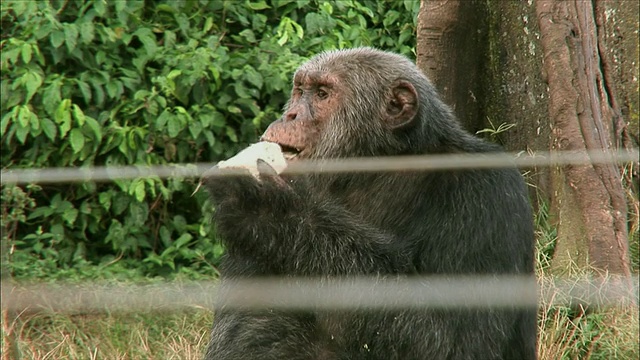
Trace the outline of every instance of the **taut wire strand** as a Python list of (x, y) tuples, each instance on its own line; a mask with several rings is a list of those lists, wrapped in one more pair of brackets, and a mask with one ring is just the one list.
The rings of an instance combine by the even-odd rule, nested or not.
[[(538, 152), (532, 155), (523, 153), (444, 154), (434, 155), (354, 158), (316, 161), (306, 160), (295, 161), (289, 164), (284, 174), (331, 173), (406, 171), (425, 171), (502, 168), (516, 166), (522, 168), (574, 165), (586, 165), (602, 163), (622, 163), (637, 162), (640, 155), (638, 150), (614, 152), (605, 151), (577, 152), (573, 151), (553, 152)], [(153, 177), (162, 178), (198, 177), (215, 164), (196, 163), (192, 164), (109, 166), (49, 168), (37, 169), (7, 168), (0, 170), (0, 181), (2, 185), (13, 184), (77, 182), (99, 182)], [(240, 170), (225, 169), (219, 176), (239, 174)]]
[(539, 279), (523, 276), (479, 276), (432, 276), (382, 279), (373, 277), (335, 278), (267, 278), (220, 282), (214, 281), (204, 282), (166, 283), (146, 285), (85, 283), (78, 284), (56, 283), (39, 283), (25, 284), (3, 281), (1, 285), (2, 309), (16, 312), (29, 311), (33, 312), (48, 311), (71, 313), (111, 311), (171, 311), (193, 308), (220, 309), (218, 308), (301, 310), (406, 309), (455, 309), (514, 308), (556, 305), (573, 306), (612, 306), (638, 304), (639, 279), (637, 275), (631, 278), (610, 276), (602, 279), (585, 277), (579, 278), (558, 278), (546, 277)]

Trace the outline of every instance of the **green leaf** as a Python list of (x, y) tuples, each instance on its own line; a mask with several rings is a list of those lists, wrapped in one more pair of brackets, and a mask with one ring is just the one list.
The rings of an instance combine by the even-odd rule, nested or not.
[(384, 27), (386, 28), (395, 23), (398, 19), (400, 15), (397, 11), (395, 11), (391, 10), (386, 13), (383, 22)]
[(101, 192), (98, 199), (99, 203), (103, 206), (104, 209), (108, 211), (109, 210), (111, 206), (111, 202), (112, 194), (111, 192)]
[(189, 131), (193, 139), (197, 139), (201, 133), (203, 129), (202, 125), (200, 122), (194, 121), (189, 124)]
[(123, 91), (122, 83), (120, 81), (112, 80), (106, 84), (106, 87), (107, 93), (112, 99), (116, 99), (122, 95)]
[(79, 208), (80, 213), (87, 214), (91, 214), (92, 211), (92, 207), (90, 202), (88, 201), (83, 201), (81, 205), (80, 206), (80, 210)]
[(34, 34), (36, 38), (36, 39), (40, 40), (50, 35), (53, 29), (53, 22), (44, 24), (40, 23), (40, 26), (36, 28)]
[(252, 67), (250, 66), (245, 66), (244, 70), (247, 81), (248, 81), (259, 89), (261, 89), (263, 85), (263, 78), (261, 74)]
[[(147, 221), (149, 213), (148, 203), (139, 200), (139, 202), (132, 202), (129, 207), (129, 211), (130, 217), (136, 224), (143, 224)], [(144, 191), (144, 186), (142, 186), (143, 191)], [(142, 185), (145, 183), (142, 181)]]
[(80, 90), (87, 105), (91, 104), (92, 95), (91, 90), (89, 84), (83, 81), (77, 81), (76, 83), (78, 86)]
[(19, 56), (21, 52), (21, 48), (17, 47), (9, 50), (3, 50), (0, 54), (1, 59), (3, 64), (7, 61), (11, 62), (11, 64), (15, 65)]
[(156, 130), (163, 130), (170, 118), (174, 117), (174, 116), (169, 110), (165, 109), (156, 119), (155, 124)]
[[(331, 4), (329, 2), (325, 1), (319, 7), (326, 13), (330, 15), (333, 13), (333, 8)], [(414, 1), (416, 0), (411, 0)]]
[(71, 128), (71, 112), (70, 114), (71, 101), (68, 99), (64, 99), (66, 100), (61, 101), (55, 113), (54, 118), (55, 122), (59, 124), (60, 136), (63, 139)]
[(33, 72), (28, 72), (25, 76), (25, 84), (27, 91), (26, 102), (30, 101), (42, 84), (43, 80), (39, 73)]
[(50, 40), (53, 47), (57, 49), (58, 48), (64, 43), (65, 38), (65, 34), (63, 31), (57, 30), (51, 34)]
[(286, 44), (288, 40), (288, 33), (285, 32), (282, 36), (277, 42), (280, 46), (284, 46), (284, 44)]
[(86, 260), (87, 255), (87, 251), (86, 244), (83, 242), (79, 242), (76, 247), (76, 249), (73, 254), (73, 261), (79, 261)]
[(167, 247), (171, 246), (171, 234), (167, 227), (163, 225), (163, 226), (160, 227), (159, 231), (159, 235), (160, 239), (165, 247)]
[(122, 238), (126, 235), (122, 225), (118, 220), (112, 218), (107, 234), (104, 241), (107, 243), (111, 243), (116, 249), (118, 244), (122, 241)]
[(77, 122), (80, 126), (84, 125), (85, 121), (85, 116), (83, 112), (80, 108), (80, 107), (75, 104), (73, 104), (72, 107), (72, 111), (73, 117)]
[(75, 222), (79, 213), (77, 209), (71, 208), (73, 209), (68, 209), (62, 214), (62, 218), (70, 225), (73, 225)]
[(35, 55), (39, 65), (44, 66), (45, 64), (45, 59), (40, 50), (38, 44), (34, 44), (33, 43), (32, 48), (35, 53)]
[(85, 124), (91, 129), (94, 134), (96, 140), (99, 141), (102, 139), (102, 128), (100, 124), (94, 119), (88, 116), (85, 116)]
[(104, 91), (101, 85), (94, 82), (92, 85), (94, 90), (94, 95), (96, 106), (97, 104), (100, 108), (104, 105), (105, 97)]
[(65, 43), (70, 54), (76, 48), (78, 35), (78, 30), (75, 24), (64, 24), (64, 31)]
[(27, 219), (30, 220), (35, 219), (41, 217), (48, 217), (52, 215), (54, 211), (55, 210), (48, 206), (43, 206), (37, 208), (33, 211), (29, 215)]
[(251, 98), (251, 96), (247, 91), (247, 90), (244, 85), (240, 82), (235, 82), (234, 84), (234, 88), (236, 93), (238, 97), (246, 99)]
[(106, 7), (107, 1), (105, 0), (97, 0), (93, 2), (93, 7), (98, 15), (102, 17), (103, 16), (105, 15), (106, 11)]
[(208, 142), (209, 146), (213, 147), (216, 143), (215, 137), (214, 137), (213, 133), (209, 131), (205, 131), (204, 133), (205, 135), (206, 140), (207, 138), (207, 144)]
[(141, 43), (142, 43), (147, 56), (152, 56), (156, 54), (157, 48), (156, 39), (153, 33), (150, 28), (142, 27), (133, 33), (134, 36), (137, 36)]
[(32, 56), (32, 49), (31, 44), (27, 43), (25, 43), (21, 48), (21, 53), (23, 61), (26, 64), (30, 63)]
[(173, 116), (169, 118), (168, 122), (168, 126), (167, 128), (169, 136), (173, 138), (177, 137), (178, 135), (181, 131), (183, 126), (180, 120), (177, 116)]
[(304, 31), (301, 25), (293, 21), (291, 21), (291, 23), (293, 26), (295, 30), (295, 32), (299, 39), (303, 39), (304, 35)]
[(189, 243), (193, 238), (193, 237), (191, 234), (187, 233), (183, 234), (182, 234), (173, 244), (175, 248), (180, 248)]
[(15, 1), (10, 3), (10, 8), (17, 16), (21, 16), (27, 9), (27, 3), (25, 2), (19, 1)]
[(95, 60), (98, 65), (105, 63), (106, 59), (106, 54), (104, 51), (100, 50), (95, 54)]
[(203, 26), (203, 31), (206, 33), (210, 31), (213, 27), (213, 25), (214, 19), (211, 17), (207, 17), (205, 21), (204, 28)]
[(156, 10), (158, 11), (162, 11), (167, 12), (172, 14), (176, 13), (176, 10), (172, 7), (170, 5), (164, 4), (160, 4), (156, 6)]
[(324, 33), (327, 27), (327, 23), (325, 22), (325, 18), (317, 13), (313, 12), (306, 14), (305, 21), (307, 30), (311, 35), (319, 33), (320, 34)]
[(29, 106), (23, 105), (18, 107), (18, 114), (17, 119), (18, 117), (18, 125), (19, 123), (21, 127), (29, 127), (29, 124), (31, 112), (28, 107)]
[(129, 197), (126, 194), (122, 193), (117, 193), (117, 194), (113, 200), (112, 199), (113, 211), (114, 215), (120, 215), (123, 211), (127, 209), (130, 201)]
[(231, 112), (230, 113), (239, 115), (242, 114), (242, 110), (238, 107), (234, 105), (231, 105), (227, 107), (227, 111)]
[(70, 134), (69, 140), (74, 153), (79, 153), (82, 149), (83, 148), (85, 143), (85, 139), (83, 134), (81, 130), (77, 128), (73, 128), (75, 129), (71, 129)]
[(183, 71), (174, 69), (170, 71), (169, 74), (167, 74), (166, 78), (172, 80), (173, 80), (182, 74), (182, 72)]
[(138, 180), (135, 184), (134, 192), (135, 194), (136, 200), (139, 202), (143, 202), (145, 198), (146, 193), (145, 192), (145, 185), (143, 181)]
[(175, 215), (173, 219), (173, 224), (175, 228), (175, 229), (178, 233), (182, 233), (186, 232), (187, 221), (186, 220), (183, 215)]
[(0, 124), (0, 136), (4, 137), (8, 126), (10, 122), (12, 122), (19, 112), (19, 108), (15, 106), (15, 108), (10, 111), (9, 111), (3, 116), (1, 121)]
[(42, 128), (45, 134), (50, 140), (55, 141), (55, 140), (57, 133), (57, 128), (54, 122), (51, 120), (47, 118), (43, 118), (41, 119), (40, 120), (40, 125)]
[(40, 122), (38, 117), (35, 113), (31, 112), (30, 113), (29, 120), (31, 131), (32, 129), (32, 134), (39, 134), (40, 128)]
[(91, 43), (94, 39), (95, 30), (94, 25), (92, 22), (88, 21), (84, 21), (79, 25), (80, 29), (80, 33), (81, 41), (82, 43), (87, 45)]
[(61, 101), (61, 91), (60, 93), (61, 81), (54, 81), (44, 90), (42, 98), (42, 103), (45, 110), (49, 115), (54, 116), (55, 113)]
[(260, 1), (255, 3), (249, 2), (247, 5), (250, 9), (255, 10), (260, 10), (269, 9), (270, 7), (264, 1)]
[(30, 128), (28, 127), (18, 127), (16, 131), (16, 137), (21, 144), (24, 144), (26, 140), (27, 135), (29, 134)]
[(139, 137), (137, 136), (139, 133), (137, 128), (133, 128), (128, 132), (127, 136), (128, 144), (129, 149), (136, 150), (136, 149), (140, 149), (145, 145), (138, 141)]
[(238, 139), (235, 130), (231, 127), (227, 126), (226, 129), (226, 133), (229, 138), (232, 142), (237, 143), (238, 141)]
[(256, 38), (254, 33), (253, 31), (249, 29), (245, 29), (239, 33), (239, 35), (245, 38), (248, 42), (252, 43), (256, 42)]
[(211, 126), (214, 128), (218, 129), (222, 129), (225, 125), (226, 123), (225, 118), (223, 114), (217, 111), (212, 112), (212, 117)]
[(403, 44), (413, 36), (413, 33), (410, 31), (404, 31), (399, 34), (398, 42), (399, 44)]

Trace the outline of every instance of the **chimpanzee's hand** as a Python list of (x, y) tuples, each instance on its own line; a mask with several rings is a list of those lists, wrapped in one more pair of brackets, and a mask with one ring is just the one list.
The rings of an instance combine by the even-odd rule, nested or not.
[[(218, 163), (217, 166), (220, 169), (246, 169), (255, 178), (259, 180), (261, 173), (280, 174), (286, 168), (287, 164), (285, 158), (279, 145), (271, 142), (259, 142), (248, 147), (230, 159)], [(272, 169), (266, 169), (265, 166), (267, 166)]]
[(225, 200), (243, 203), (257, 201), (275, 191), (292, 190), (279, 175), (288, 165), (279, 145), (271, 142), (260, 142), (250, 146), (226, 161), (222, 161), (202, 175), (201, 183), (205, 185), (218, 205)]

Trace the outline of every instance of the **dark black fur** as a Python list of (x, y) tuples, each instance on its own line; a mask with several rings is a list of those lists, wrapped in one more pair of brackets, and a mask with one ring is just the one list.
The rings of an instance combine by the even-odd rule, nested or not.
[[(228, 248), (221, 267), (223, 279), (260, 276), (401, 275), (468, 274), (533, 274), (534, 242), (531, 212), (523, 179), (516, 169), (337, 175), (311, 175), (286, 178), (287, 187), (278, 177), (264, 176), (261, 183), (250, 177), (207, 177), (203, 180), (213, 199), (217, 232)], [(216, 314), (206, 359), (381, 359), (535, 359), (536, 309), (508, 311), (503, 309), (449, 311), (416, 309), (404, 311), (356, 313), (331, 312), (288, 313), (266, 311), (251, 313), (220, 309)], [(342, 79), (349, 94), (322, 134), (321, 142), (306, 156), (313, 158), (441, 153), (494, 153), (501, 149), (463, 131), (428, 81), (410, 61), (398, 55), (367, 48), (323, 53), (302, 66), (299, 71), (328, 71)], [(393, 130), (384, 127), (380, 120), (391, 84), (398, 79), (409, 81), (417, 91), (420, 104), (414, 125)]]

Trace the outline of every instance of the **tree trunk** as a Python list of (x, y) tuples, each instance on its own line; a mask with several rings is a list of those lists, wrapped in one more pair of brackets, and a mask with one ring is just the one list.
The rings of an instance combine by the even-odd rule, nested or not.
[[(569, 150), (585, 154), (589, 150), (616, 150), (616, 128), (619, 124), (619, 111), (615, 110), (616, 102), (612, 84), (608, 83), (602, 71), (602, 64), (608, 62), (600, 56), (604, 53), (603, 44), (598, 42), (598, 28), (595, 21), (595, 12), (592, 2), (582, 1), (549, 0), (536, 2), (536, 12), (541, 34), (541, 41), (544, 57), (544, 69), (549, 87), (549, 111), (552, 129), (552, 149)], [(558, 166), (552, 174), (553, 192), (552, 205), (558, 215), (558, 242), (555, 252), (554, 265), (558, 270), (570, 264), (589, 265), (598, 271), (630, 276), (627, 223), (627, 206), (619, 169), (615, 163), (578, 166)]]
[[(624, 53), (606, 47), (605, 40), (612, 41), (612, 26), (621, 34), (630, 34), (607, 19), (619, 17), (620, 27), (628, 12), (634, 13), (627, 3), (574, 0), (563, 0), (527, 2), (495, 2), (440, 0), (422, 0), (418, 17), (417, 62), (469, 130), (488, 128), (484, 120), (491, 120), (494, 125), (514, 123), (515, 127), (499, 137), (510, 151), (571, 150), (586, 155), (589, 150), (614, 151), (620, 146), (632, 147), (636, 142), (622, 116), (637, 104), (637, 65), (625, 59)], [(582, 166), (559, 166), (548, 169), (533, 169), (529, 177), (535, 188), (534, 201), (539, 195), (543, 202), (549, 202), (559, 231), (553, 261), (554, 271), (567, 270), (570, 264), (629, 277), (630, 271), (627, 215), (628, 211), (620, 168), (613, 163)], [(620, 79), (632, 79), (622, 84), (625, 95), (620, 102), (616, 97), (614, 80), (620, 85)], [(637, 45), (622, 44), (624, 51), (635, 50), (633, 55), (637, 55)], [(613, 41), (627, 41), (623, 36), (613, 37)], [(630, 167), (625, 174), (636, 171), (637, 167)], [(632, 197), (631, 202), (637, 206), (637, 198)], [(617, 59), (614, 65), (607, 56)]]
[(417, 56), (417, 65), (430, 79), (443, 97), (445, 102), (452, 107), (457, 117), (468, 130), (474, 132), (482, 129), (483, 119), (478, 101), (478, 94), (480, 90), (480, 78), (484, 62), (486, 27), (485, 7), (481, 1), (475, 0), (422, 0), (418, 17)]

